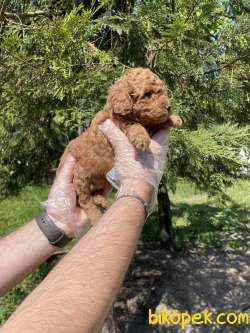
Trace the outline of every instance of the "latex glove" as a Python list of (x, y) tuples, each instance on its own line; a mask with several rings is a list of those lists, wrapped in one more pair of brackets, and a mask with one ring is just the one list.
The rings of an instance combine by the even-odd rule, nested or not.
[(153, 187), (153, 192), (151, 202), (149, 202), (149, 212), (150, 214), (153, 210), (157, 201), (157, 197), (158, 187), (163, 174), (169, 142), (169, 135), (167, 130), (161, 130), (153, 136), (148, 150), (142, 151), (135, 148), (129, 141), (127, 136), (109, 119), (99, 125), (99, 127), (107, 137), (113, 146), (115, 153), (115, 161), (114, 168), (107, 174), (107, 178), (111, 183), (114, 186), (119, 189), (119, 192), (129, 191), (136, 188), (136, 184), (145, 182)]
[(76, 206), (76, 193), (75, 188), (72, 181), (73, 177), (73, 172), (76, 161), (72, 155), (68, 154), (64, 159), (63, 165), (61, 167), (55, 179), (51, 189), (49, 193), (48, 200), (42, 204), (46, 210), (48, 214), (53, 220), (58, 227), (65, 231), (67, 236), (71, 237), (75, 234), (80, 235), (82, 231), (90, 225), (86, 214), (81, 208)]

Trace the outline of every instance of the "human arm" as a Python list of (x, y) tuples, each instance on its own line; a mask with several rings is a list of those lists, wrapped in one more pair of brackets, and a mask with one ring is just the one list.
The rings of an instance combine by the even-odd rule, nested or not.
[[(78, 243), (61, 261), (47, 277), (19, 307), (3, 327), (1, 333), (28, 333), (35, 332), (74, 333), (97, 332), (107, 315), (117, 293), (133, 254), (142, 228), (145, 214), (143, 206), (134, 198), (123, 198), (116, 201), (99, 222)], [(145, 198), (150, 196), (150, 191), (142, 188), (141, 192), (145, 193)], [(137, 187), (137, 191), (141, 190)]]
[(35, 219), (32, 220), (0, 240), (0, 252), (1, 256), (0, 263), (0, 296), (4, 294), (9, 289), (22, 280), (25, 276), (31, 272), (49, 257), (53, 253), (55, 249), (41, 232), (36, 223)]
[[(15, 285), (36, 268), (49, 257), (52, 255), (57, 248), (49, 243), (48, 240), (39, 228), (34, 218), (32, 220), (8, 235), (0, 239), (0, 253), (1, 257), (0, 262), (0, 295), (4, 294), (9, 289)], [(72, 191), (71, 182), (73, 169), (75, 161), (72, 157), (67, 158), (63, 167), (56, 179), (49, 194), (50, 202), (52, 197), (55, 196), (55, 192), (57, 192), (57, 197), (64, 199), (66, 192), (68, 197)], [(72, 236), (73, 231), (71, 226), (66, 219), (64, 219), (65, 211), (63, 214), (60, 209), (56, 209), (57, 204), (53, 201), (54, 205), (50, 205), (49, 209), (51, 216), (56, 218), (58, 227), (65, 231), (68, 236)], [(87, 222), (87, 218), (84, 212), (76, 207), (75, 203), (71, 200), (71, 207), (72, 213), (76, 215), (79, 227), (84, 226)]]
[[(75, 246), (60, 262), (41, 284), (33, 291), (10, 318), (3, 327), (1, 333), (23, 333), (40, 332), (81, 333), (98, 332), (104, 321), (119, 289), (132, 257), (143, 226), (145, 215), (144, 207), (139, 200), (130, 197), (117, 200), (109, 209), (95, 226)], [(127, 178), (119, 166), (119, 159), (116, 163), (123, 190), (135, 191), (144, 201), (150, 203), (154, 189), (153, 185), (148, 183), (147, 179), (153, 180), (154, 176), (148, 171), (148, 167), (144, 165), (144, 170), (140, 169), (140, 160), (135, 160), (133, 148), (130, 152), (125, 148), (125, 152), (130, 160), (127, 160), (126, 169), (132, 171), (132, 164), (137, 167), (138, 174), (143, 175), (142, 178)], [(162, 145), (165, 133), (161, 133), (162, 136), (154, 147), (155, 151)], [(127, 143), (121, 140), (121, 146), (115, 148), (122, 150)], [(121, 151), (117, 153), (121, 158), (121, 163), (125, 155)], [(113, 134), (115, 129), (111, 128)]]

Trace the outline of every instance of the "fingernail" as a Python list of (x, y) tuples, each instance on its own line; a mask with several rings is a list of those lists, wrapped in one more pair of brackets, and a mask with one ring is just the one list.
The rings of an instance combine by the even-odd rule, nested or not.
[(106, 131), (109, 127), (111, 123), (111, 121), (112, 120), (108, 119), (106, 120), (102, 123), (99, 125), (98, 126), (102, 131)]

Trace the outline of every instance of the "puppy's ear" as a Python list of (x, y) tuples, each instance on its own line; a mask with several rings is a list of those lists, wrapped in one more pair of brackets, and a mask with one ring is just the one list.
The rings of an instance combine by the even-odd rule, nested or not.
[(133, 106), (133, 100), (128, 91), (123, 85), (115, 85), (110, 89), (107, 101), (114, 114), (121, 115), (126, 115), (132, 112)]

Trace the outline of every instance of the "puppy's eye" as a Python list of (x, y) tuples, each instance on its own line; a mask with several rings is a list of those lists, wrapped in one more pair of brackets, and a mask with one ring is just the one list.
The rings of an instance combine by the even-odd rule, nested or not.
[(167, 109), (167, 110), (170, 114), (171, 110), (171, 106), (168, 106)]
[(130, 98), (131, 97), (133, 101), (137, 99), (137, 96), (133, 93), (129, 93)]
[(152, 96), (152, 92), (150, 91), (148, 92), (146, 92), (143, 96), (143, 98), (150, 98)]

